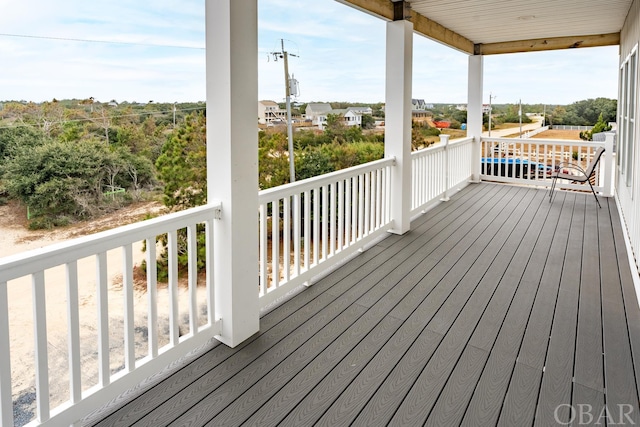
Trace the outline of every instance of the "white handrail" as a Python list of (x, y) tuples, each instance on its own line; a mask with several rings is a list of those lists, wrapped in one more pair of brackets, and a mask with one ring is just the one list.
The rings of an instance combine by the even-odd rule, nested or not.
[(313, 278), (345, 259), (391, 228), (390, 207), (391, 200), (390, 187), (390, 168), (394, 166), (395, 159), (387, 158), (278, 187), (261, 191), (259, 195), (259, 215), (260, 301), (263, 308), (297, 286), (310, 283)]
[(424, 211), (443, 200), (447, 200), (449, 191), (463, 187), (468, 183), (472, 175), (472, 150), (473, 138), (464, 138), (449, 142), (446, 141), (446, 134), (441, 139), (441, 143), (437, 145), (413, 152), (411, 157), (412, 163), (412, 199), (411, 210), (412, 216)]
[[(481, 179), (485, 180), (547, 187), (551, 186), (550, 173), (561, 166), (562, 162), (571, 161), (578, 164), (582, 167), (586, 167), (599, 147), (605, 147), (606, 143), (576, 140), (505, 138), (481, 137), (482, 153)], [(599, 171), (596, 175), (594, 189), (605, 195), (612, 194), (610, 179), (601, 180), (601, 176), (607, 178), (613, 169), (612, 143), (599, 164)], [(585, 187), (565, 180), (558, 183), (558, 188), (581, 190)]]
[(33, 270), (35, 264), (43, 270), (74, 261), (102, 251), (116, 248), (143, 240), (152, 235), (160, 235), (165, 233), (169, 230), (183, 228), (189, 223), (198, 223), (210, 220), (221, 207), (219, 202), (174, 213), (90, 235), (32, 250), (0, 258), (0, 283), (30, 274)]
[(299, 194), (330, 183), (339, 181), (358, 174), (362, 174), (385, 167), (392, 166), (395, 164), (395, 158), (385, 158), (348, 168), (332, 172), (314, 177), (275, 187), (259, 191), (259, 203), (262, 203), (284, 197), (291, 194), (297, 193)]
[[(200, 346), (221, 332), (221, 321), (217, 320), (214, 312), (215, 302), (211, 265), (212, 257), (207, 253), (206, 303), (208, 315), (204, 327), (199, 321), (195, 289), (197, 274), (196, 224), (205, 223), (207, 244), (210, 248), (213, 241), (213, 224), (221, 208), (219, 202), (102, 232), (19, 254), (0, 258), (0, 386), (0, 420), (3, 425), (13, 425), (13, 408), (11, 364), (19, 356), (24, 364), (28, 355), (12, 355), (9, 339), (11, 328), (9, 313), (11, 302), (7, 296), (8, 282), (25, 277), (31, 277), (33, 298), (34, 358), (36, 393), (36, 419), (29, 425), (66, 425), (73, 424), (108, 401), (112, 400), (185, 354)], [(47, 280), (44, 271), (59, 266), (66, 266), (66, 307), (68, 324), (69, 396), (67, 402), (52, 408), (50, 395), (52, 376), (57, 374), (49, 365), (47, 322)], [(81, 377), (82, 369), (78, 282), (78, 259), (95, 256), (97, 361), (97, 385), (83, 392)], [(123, 260), (123, 294), (124, 298), (123, 327), (124, 366), (116, 375), (111, 372), (110, 348), (113, 338), (110, 334), (110, 323), (115, 315), (109, 311), (108, 280), (107, 251), (122, 248)], [(147, 242), (147, 329), (148, 353), (136, 362), (134, 335), (133, 307), (132, 244), (141, 241)], [(168, 233), (168, 255), (170, 322), (169, 343), (160, 348), (158, 340), (157, 282), (156, 271), (156, 237)], [(189, 332), (180, 338), (178, 309), (176, 230), (187, 228), (187, 240), (189, 280)], [(64, 398), (58, 394), (54, 398), (58, 401)]]

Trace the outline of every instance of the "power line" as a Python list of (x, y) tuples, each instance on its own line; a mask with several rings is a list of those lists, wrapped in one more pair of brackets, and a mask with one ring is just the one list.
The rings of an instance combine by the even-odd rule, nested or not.
[(0, 36), (5, 37), (25, 38), (38, 39), (61, 41), (86, 42), (89, 43), (114, 44), (119, 45), (138, 46), (149, 47), (158, 47), (182, 49), (205, 50), (205, 47), (187, 46), (172, 45), (126, 42), (118, 41), (98, 40), (75, 38), (56, 37), (48, 36), (27, 35), (21, 34), (0, 33)]

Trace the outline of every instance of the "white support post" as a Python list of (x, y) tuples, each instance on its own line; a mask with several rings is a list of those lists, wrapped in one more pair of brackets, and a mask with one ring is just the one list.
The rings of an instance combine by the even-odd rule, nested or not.
[(446, 135), (442, 134), (444, 135), (440, 135), (440, 142), (444, 147), (444, 156), (443, 164), (444, 162), (443, 168), (444, 172), (445, 186), (443, 197), (442, 196), (441, 201), (449, 201), (450, 173), (449, 168), (450, 170), (449, 149), (449, 141), (450, 135)]
[(410, 21), (400, 20), (387, 23), (386, 42), (386, 63), (385, 158), (395, 157), (396, 164), (391, 171), (391, 215), (394, 224), (391, 232), (397, 234), (403, 234), (410, 230), (410, 219), (412, 188), (411, 177), (411, 130), (412, 108), (411, 103), (412, 89), (413, 25)]
[(613, 152), (615, 134), (611, 132), (605, 133), (605, 151), (603, 154), (604, 169), (603, 196), (608, 197), (612, 197), (614, 194), (614, 180), (615, 162)]
[(257, 0), (206, 0), (206, 69), (207, 91), (207, 168), (208, 202), (220, 201), (222, 206), (221, 219), (214, 221), (215, 238), (213, 248), (215, 295), (215, 308), (217, 319), (222, 319), (222, 332), (217, 338), (226, 345), (234, 347), (259, 331), (258, 259), (258, 139), (255, 116), (246, 112), (255, 111), (258, 100)]
[(483, 56), (479, 55), (473, 55), (469, 57), (468, 70), (468, 95), (467, 118), (467, 136), (474, 138), (472, 154), (472, 182), (480, 182), (481, 167), (481, 141), (483, 126), (483, 114), (482, 110), (483, 102)]

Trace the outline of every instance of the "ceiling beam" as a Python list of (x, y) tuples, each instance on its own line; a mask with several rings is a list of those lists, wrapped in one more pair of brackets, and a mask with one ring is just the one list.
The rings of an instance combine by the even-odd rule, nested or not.
[[(429, 38), (469, 54), (474, 54), (474, 45), (472, 41), (430, 19), (425, 17), (420, 14), (412, 11), (407, 19), (414, 24), (414, 31)], [(394, 2), (390, 0), (336, 0), (342, 3), (349, 5), (365, 12), (385, 19), (390, 21), (394, 20)]]
[(475, 45), (475, 54), (489, 55), (500, 54), (524, 52), (541, 51), (604, 46), (620, 45), (620, 33), (611, 33), (607, 34), (578, 36), (560, 37), (536, 39), (492, 43)]
[(461, 35), (424, 16), (418, 13), (414, 12), (409, 20), (414, 24), (414, 30), (419, 33), (429, 38), (440, 42), (446, 45), (469, 54), (474, 54), (474, 46), (473, 42)]

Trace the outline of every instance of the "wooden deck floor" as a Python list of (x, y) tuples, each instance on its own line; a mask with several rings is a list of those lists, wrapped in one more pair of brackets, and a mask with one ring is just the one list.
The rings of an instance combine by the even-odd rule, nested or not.
[(614, 200), (602, 198), (599, 210), (591, 194), (559, 191), (551, 205), (542, 190), (503, 185), (473, 184), (412, 223), (412, 231), (402, 236), (391, 236), (262, 318), (260, 333), (234, 350), (220, 344), (99, 422), (99, 426), (240, 426), (334, 426), (416, 426), (492, 426), (559, 425), (589, 413), (604, 426), (603, 407), (610, 423), (640, 424), (638, 366), (640, 351), (640, 315)]

